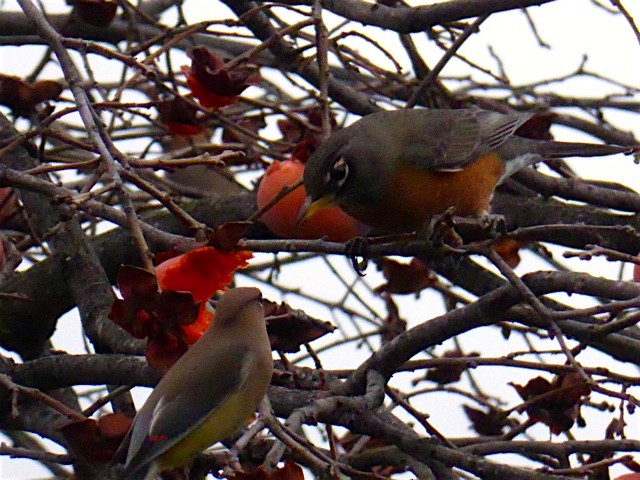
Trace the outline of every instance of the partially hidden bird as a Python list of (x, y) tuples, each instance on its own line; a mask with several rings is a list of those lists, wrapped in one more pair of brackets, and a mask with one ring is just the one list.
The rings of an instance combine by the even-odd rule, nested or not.
[(229, 290), (216, 304), (216, 314), (211, 325), (198, 341), (170, 368), (157, 385), (135, 417), (131, 428), (121, 447), (127, 449), (126, 461), (122, 476), (123, 480), (152, 480), (159, 471), (180, 467), (209, 446), (232, 435), (248, 421), (265, 395), (271, 380), (273, 365), (272, 354), (261, 303), (261, 292), (255, 288), (236, 288)]
[(456, 215), (481, 217), (489, 212), (491, 197), (497, 185), (516, 172), (529, 165), (548, 159), (567, 157), (588, 157), (637, 152), (637, 148), (613, 145), (534, 140), (515, 135), (516, 130), (532, 117), (531, 113), (501, 113), (479, 109), (418, 109), (380, 111), (364, 117), (347, 127), (336, 132), (317, 148), (307, 161), (304, 173), (304, 184), (307, 196), (299, 216), (301, 222), (326, 206), (337, 205), (350, 215), (382, 232), (403, 233), (417, 231), (453, 206)]

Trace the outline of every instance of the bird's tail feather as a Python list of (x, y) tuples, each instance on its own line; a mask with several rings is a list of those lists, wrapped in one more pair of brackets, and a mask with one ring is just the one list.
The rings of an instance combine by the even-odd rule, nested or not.
[(547, 159), (570, 157), (591, 157), (611, 155), (621, 153), (639, 155), (640, 151), (640, 146), (626, 146), (569, 142), (542, 141), (513, 136), (498, 149), (502, 157), (508, 159), (501, 181), (523, 168)]
[(632, 154), (640, 152), (640, 146), (626, 146), (569, 142), (543, 141), (538, 143), (537, 152), (544, 158), (582, 157), (590, 157), (611, 155), (620, 153), (627, 154)]

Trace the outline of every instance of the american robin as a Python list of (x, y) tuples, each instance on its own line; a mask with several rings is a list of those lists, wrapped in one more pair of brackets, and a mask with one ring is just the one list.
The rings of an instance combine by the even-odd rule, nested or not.
[(492, 192), (503, 180), (524, 167), (546, 159), (573, 156), (589, 157), (634, 152), (634, 147), (534, 140), (517, 136), (513, 133), (533, 115), (528, 113), (500, 113), (477, 109), (442, 110), (410, 109), (374, 113), (335, 133), (312, 154), (305, 167), (304, 180), (307, 197), (299, 218), (303, 220), (328, 205), (338, 205), (346, 212), (370, 226), (389, 233), (413, 232), (428, 224), (435, 217), (453, 207), (458, 216), (482, 216), (488, 213)]

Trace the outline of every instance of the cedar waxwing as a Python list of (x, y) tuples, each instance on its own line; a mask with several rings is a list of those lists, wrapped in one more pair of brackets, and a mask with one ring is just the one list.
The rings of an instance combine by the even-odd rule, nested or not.
[(136, 416), (130, 431), (121, 448), (129, 441), (123, 480), (151, 480), (159, 471), (179, 467), (211, 445), (232, 435), (249, 419), (265, 395), (272, 376), (273, 360), (261, 303), (261, 292), (255, 288), (235, 288), (227, 292), (217, 303), (216, 315), (211, 325), (198, 341), (172, 366), (160, 381)]

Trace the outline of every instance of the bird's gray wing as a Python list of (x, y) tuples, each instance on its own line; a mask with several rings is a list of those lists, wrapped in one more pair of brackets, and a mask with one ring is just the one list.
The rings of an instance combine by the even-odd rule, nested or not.
[[(247, 365), (254, 358), (241, 348), (230, 346), (220, 346), (215, 353), (215, 361), (208, 362), (204, 365), (198, 365), (199, 369), (180, 379), (183, 388), (160, 397), (155, 394), (166, 376), (158, 385), (136, 417), (132, 430), (125, 470), (125, 476), (136, 471), (169, 449), (201, 424), (214, 409), (221, 404), (247, 380), (246, 376), (250, 370)], [(198, 343), (191, 348), (197, 348)]]
[(404, 154), (409, 163), (424, 169), (443, 171), (453, 171), (463, 169), (484, 154), (497, 148), (510, 138), (518, 128), (530, 118), (532, 114), (517, 113), (505, 114), (489, 111), (472, 109), (454, 110), (425, 110), (416, 110), (416, 114), (425, 117), (419, 121), (409, 122), (404, 147)]

